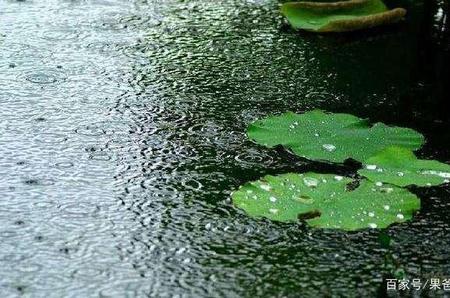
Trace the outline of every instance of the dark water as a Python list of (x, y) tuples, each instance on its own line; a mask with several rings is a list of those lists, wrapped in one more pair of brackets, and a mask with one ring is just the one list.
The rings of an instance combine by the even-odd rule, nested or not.
[[(385, 232), (393, 239), (390, 249), (379, 244), (379, 231), (346, 232), (314, 230), (298, 224), (282, 224), (252, 219), (230, 206), (229, 193), (240, 184), (263, 175), (298, 170), (328, 171), (330, 167), (294, 160), (287, 153), (262, 148), (248, 141), (243, 132), (250, 121), (271, 114), (320, 108), (335, 112), (348, 112), (377, 121), (412, 127), (425, 134), (429, 142), (418, 155), (450, 163), (450, 129), (446, 106), (448, 91), (448, 31), (442, 30), (446, 11), (428, 3), (401, 1), (409, 10), (407, 22), (387, 28), (355, 34), (322, 36), (295, 33), (282, 23), (275, 0), (221, 1), (59, 1), (0, 1), (0, 297), (317, 297), (328, 296), (371, 297), (385, 295), (383, 278), (403, 275), (410, 279), (450, 278), (450, 217), (450, 186), (413, 190), (422, 198), (422, 209), (413, 221), (388, 228)], [(442, 296), (443, 292), (430, 292), (421, 296)], [(348, 168), (338, 168), (339, 173), (352, 174)]]

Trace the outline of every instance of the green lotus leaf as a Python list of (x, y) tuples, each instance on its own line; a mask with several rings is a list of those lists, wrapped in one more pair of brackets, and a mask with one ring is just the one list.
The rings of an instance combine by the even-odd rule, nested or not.
[(350, 1), (330, 2), (292, 2), (284, 3), (281, 8), (282, 13), (294, 29), (301, 29), (309, 31), (322, 32), (340, 32), (351, 31), (388, 24), (400, 21), (406, 15), (406, 10), (402, 8), (396, 8), (389, 11), (381, 0), (348, 0)]
[(324, 160), (336, 162), (342, 162), (350, 157), (362, 162), (384, 149), (391, 146), (398, 146), (413, 150), (420, 148), (424, 141), (424, 137), (419, 133), (409, 128), (393, 127), (378, 122), (372, 126), (366, 121), (348, 114), (331, 114), (316, 110), (302, 114), (297, 114), (290, 112), (256, 121), (249, 126), (247, 133), (249, 138), (262, 145), (269, 147), (281, 145), (292, 150), (296, 155), (313, 160)]
[(360, 175), (364, 176), (373, 181), (384, 182), (401, 186), (415, 185), (422, 186), (429, 186), (442, 184), (450, 182), (450, 165), (445, 164), (434, 160), (421, 160), (416, 157), (413, 152), (407, 149), (398, 147), (389, 147), (370, 158), (366, 160), (364, 168), (358, 171)]
[(289, 222), (295, 222), (299, 220), (305, 220), (311, 227), (353, 230), (368, 228), (384, 228), (395, 222), (403, 222), (412, 218), (414, 212), (420, 208), (420, 200), (406, 189), (390, 185), (384, 185), (376, 184), (367, 180), (362, 180), (357, 188), (353, 190), (349, 189), (348, 184), (354, 181), (350, 178), (328, 174), (308, 173), (304, 174), (289, 173), (277, 176), (267, 176), (257, 181), (246, 183), (231, 195), (235, 206), (244, 210), (252, 217), (264, 217), (274, 221)]

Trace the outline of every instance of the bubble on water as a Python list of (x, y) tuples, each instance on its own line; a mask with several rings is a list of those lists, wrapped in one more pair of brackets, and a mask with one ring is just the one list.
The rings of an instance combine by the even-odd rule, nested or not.
[(405, 219), (404, 218), (404, 215), (400, 213), (398, 215), (397, 213), (397, 218), (401, 220)]
[(277, 200), (277, 198), (276, 198), (272, 196), (272, 197), (269, 198), (269, 201), (273, 203), (275, 203)]
[(305, 177), (304, 179), (303, 177), (304, 184), (309, 187), (317, 187), (319, 182), (317, 179), (309, 177)]
[(262, 184), (261, 183), (260, 188), (266, 191), (271, 191), (272, 188), (268, 185), (266, 184)]
[(280, 211), (277, 209), (269, 209), (269, 212), (273, 214), (276, 214)]
[(323, 144), (322, 147), (324, 149), (327, 151), (332, 152), (336, 150), (336, 146), (335, 146), (332, 144)]
[(369, 223), (368, 226), (373, 229), (377, 228), (377, 224), (373, 223)]
[(378, 167), (375, 165), (368, 165), (367, 164), (366, 169), (370, 170), (374, 170)]

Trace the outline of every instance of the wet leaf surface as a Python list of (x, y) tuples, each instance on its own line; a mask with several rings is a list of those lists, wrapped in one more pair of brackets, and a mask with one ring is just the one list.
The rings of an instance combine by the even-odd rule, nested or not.
[(421, 160), (416, 157), (413, 152), (407, 149), (396, 147), (389, 147), (372, 157), (366, 160), (364, 168), (358, 171), (359, 174), (364, 176), (373, 181), (377, 181), (389, 183), (400, 186), (416, 185), (419, 186), (428, 186), (439, 185), (445, 183), (449, 183), (450, 179), (450, 165), (433, 160)]
[(330, 2), (289, 2), (282, 5), (281, 11), (293, 28), (319, 32), (338, 32), (353, 31), (397, 22), (405, 16), (406, 10), (399, 8), (388, 10), (384, 3), (380, 0), (348, 0), (350, 1)]
[(291, 150), (298, 156), (313, 160), (322, 160), (336, 162), (342, 162), (349, 158), (359, 161), (363, 161), (387, 147), (395, 145), (414, 150), (420, 148), (424, 142), (424, 138), (420, 133), (408, 128), (388, 126), (382, 123), (371, 125), (366, 121), (349, 114), (332, 114), (317, 110), (301, 114), (297, 114), (289, 112), (278, 116), (274, 116), (253, 122), (249, 127), (247, 133), (249, 138), (262, 145), (269, 147), (281, 145)]
[(355, 230), (367, 228), (384, 228), (393, 223), (406, 221), (412, 219), (413, 213), (420, 208), (420, 201), (416, 196), (405, 189), (390, 185), (377, 184), (363, 179), (356, 189), (349, 190), (346, 185), (353, 181), (350, 178), (328, 174), (307, 173), (303, 174), (289, 173), (277, 176), (267, 176), (257, 181), (247, 183), (232, 195), (234, 205), (244, 210), (252, 217), (263, 217), (276, 221), (290, 222), (305, 221), (311, 226), (321, 228), (328, 228), (348, 230)]

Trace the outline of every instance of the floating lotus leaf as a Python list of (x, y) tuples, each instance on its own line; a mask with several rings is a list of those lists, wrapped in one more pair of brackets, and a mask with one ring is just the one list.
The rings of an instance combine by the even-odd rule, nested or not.
[(450, 182), (450, 165), (445, 164), (434, 160), (419, 160), (410, 150), (398, 147), (389, 147), (376, 155), (368, 159), (365, 163), (364, 169), (359, 170), (358, 173), (373, 181), (377, 181), (389, 183), (401, 186), (413, 185), (424, 186), (437, 185)]
[(424, 137), (413, 129), (388, 126), (382, 123), (377, 123), (372, 126), (366, 121), (348, 114), (330, 114), (317, 110), (301, 114), (297, 114), (290, 112), (281, 115), (259, 120), (251, 124), (248, 129), (248, 136), (257, 143), (269, 147), (280, 145), (290, 149), (299, 156), (314, 160), (324, 160), (336, 162), (342, 162), (350, 157), (362, 162), (385, 148), (392, 146), (400, 146), (412, 150), (420, 148), (424, 141)]
[(232, 194), (232, 199), (235, 206), (244, 210), (252, 217), (264, 217), (274, 221), (293, 222), (304, 219), (312, 227), (352, 230), (367, 228), (384, 228), (395, 222), (403, 222), (412, 218), (414, 212), (420, 208), (420, 201), (416, 196), (405, 189), (394, 186), (376, 184), (367, 180), (362, 180), (357, 188), (349, 191), (348, 183), (352, 182), (352, 179), (335, 175), (310, 173), (302, 174), (289, 173), (277, 176), (267, 176), (257, 181), (247, 183)]
[(348, 0), (350, 1), (330, 2), (289, 2), (282, 5), (281, 11), (293, 28), (319, 32), (338, 32), (351, 31), (383, 25), (396, 22), (402, 19), (406, 13), (406, 9), (398, 8), (389, 11), (381, 0)]

